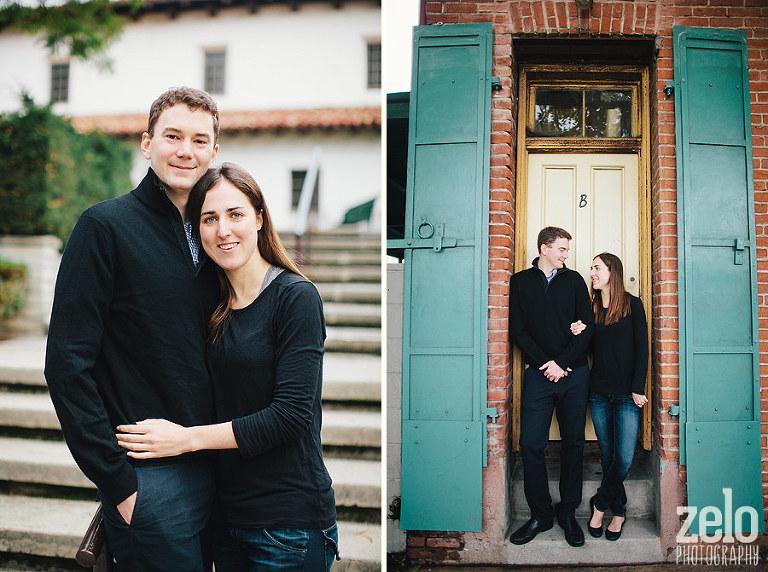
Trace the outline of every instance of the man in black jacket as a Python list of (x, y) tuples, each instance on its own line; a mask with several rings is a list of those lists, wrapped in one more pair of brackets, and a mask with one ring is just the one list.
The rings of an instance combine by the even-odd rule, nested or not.
[[(582, 466), (589, 374), (586, 354), (595, 321), (586, 285), (580, 274), (565, 267), (570, 248), (571, 235), (559, 227), (546, 227), (539, 233), (537, 242), (539, 254), (530, 267), (515, 274), (510, 280), (509, 319), (510, 338), (523, 352), (527, 366), (524, 375), (521, 414), (520, 450), (524, 474), (524, 489), (532, 518), (513, 533), (510, 540), (513, 544), (526, 544), (540, 532), (551, 529), (555, 515), (568, 543), (573, 546), (583, 546), (584, 535), (574, 516), (582, 496)], [(560, 501), (553, 510), (548, 484), (545, 454), (553, 408), (556, 412), (561, 436), (560, 481)], [(579, 320), (587, 326), (581, 336), (572, 336), (569, 325)]]
[(150, 163), (148, 173), (136, 189), (125, 195), (90, 207), (80, 217), (66, 246), (58, 275), (47, 346), (45, 374), (66, 441), (81, 470), (97, 485), (102, 500), (108, 544), (122, 571), (201, 571), (204, 567), (202, 533), (209, 516), (214, 490), (212, 458), (205, 456), (183, 456), (152, 463), (129, 460), (115, 438), (115, 426), (150, 418), (165, 418), (186, 426), (213, 423), (212, 387), (204, 361), (205, 325), (218, 293), (215, 269), (182, 217), (190, 190), (210, 166), (218, 151), (219, 116), (216, 104), (205, 91), (178, 87), (161, 95), (151, 106), (147, 132), (142, 134), (141, 150)]

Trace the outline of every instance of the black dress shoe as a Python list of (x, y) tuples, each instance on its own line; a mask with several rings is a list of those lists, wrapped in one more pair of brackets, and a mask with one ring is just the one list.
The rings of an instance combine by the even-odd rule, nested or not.
[(606, 527), (605, 535), (606, 539), (611, 541), (615, 541), (619, 539), (623, 530), (623, 527), (626, 521), (626, 518), (623, 522), (622, 520), (622, 525), (621, 529), (617, 532), (612, 531), (607, 528)]
[(534, 518), (531, 518), (511, 535), (510, 540), (511, 543), (517, 545), (522, 545), (531, 541), (538, 533), (546, 531), (552, 528), (553, 522), (545, 523)]
[(595, 508), (595, 497), (591, 497), (589, 502), (591, 511), (591, 515), (588, 521), (587, 527), (589, 532), (592, 537), (597, 538), (601, 537), (603, 525), (602, 524), (598, 527), (594, 527), (594, 528), (590, 525), (591, 519), (594, 514)]
[(584, 545), (584, 535), (582, 530), (575, 518), (574, 513), (563, 517), (558, 517), (558, 523), (564, 531), (565, 538), (569, 545), (576, 547), (580, 547)]

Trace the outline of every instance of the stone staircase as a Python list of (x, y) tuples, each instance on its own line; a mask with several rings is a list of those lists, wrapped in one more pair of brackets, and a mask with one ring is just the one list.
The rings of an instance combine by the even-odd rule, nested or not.
[[(342, 560), (333, 567), (341, 571), (381, 571), (381, 327), (380, 242), (378, 235), (339, 233), (313, 236), (308, 263), (301, 269), (316, 283), (326, 306), (327, 337), (324, 370), (322, 438), (327, 467), (333, 479), (337, 505)], [(44, 336), (18, 337), (0, 342), (0, 572), (15, 570), (83, 570), (74, 561), (74, 554), (96, 508), (94, 487), (77, 468), (64, 443), (43, 377)], [(290, 251), (294, 242), (288, 237), (285, 242)]]

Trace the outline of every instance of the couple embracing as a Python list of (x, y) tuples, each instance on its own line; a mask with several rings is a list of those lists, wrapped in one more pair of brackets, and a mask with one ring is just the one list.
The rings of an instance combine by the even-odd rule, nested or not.
[[(520, 451), (524, 475), (524, 492), (532, 517), (510, 535), (510, 542), (517, 545), (527, 544), (539, 533), (551, 529), (556, 519), (569, 545), (576, 547), (585, 545), (584, 534), (574, 515), (582, 500), (586, 410), (589, 402), (601, 455), (602, 483), (590, 501), (591, 516), (587, 525), (590, 535), (595, 538), (603, 536), (603, 516), (609, 509), (613, 516), (605, 531), (605, 539), (616, 541), (620, 537), (626, 518), (627, 497), (623, 483), (632, 462), (639, 428), (641, 409), (648, 401), (644, 393), (648, 354), (646, 317), (641, 300), (625, 291), (621, 259), (611, 253), (602, 253), (594, 257), (590, 271), (592, 297), (579, 273), (564, 266), (570, 250), (571, 234), (559, 227), (546, 227), (537, 235), (538, 256), (529, 268), (515, 274), (510, 281), (509, 318), (510, 339), (522, 350), (527, 366), (524, 376), (521, 409)], [(553, 410), (557, 415), (562, 442), (560, 464), (560, 502), (553, 507), (549, 491), (545, 453)], [(591, 374), (586, 355), (590, 349), (594, 354)]]
[(218, 152), (219, 112), (208, 93), (190, 88), (174, 88), (161, 95), (151, 106), (147, 130), (141, 137), (141, 151), (151, 164), (146, 176), (133, 192), (88, 208), (75, 226), (60, 263), (47, 347), (45, 376), (67, 443), (82, 471), (97, 485), (101, 498), (108, 546), (122, 572), (210, 570), (212, 559), (218, 572), (256, 570), (328, 571), (338, 553), (334, 493), (322, 457), (320, 438), (322, 361), (325, 332), (322, 304), (316, 289), (291, 262), (277, 235), (260, 188), (250, 174), (231, 162), (211, 169)]

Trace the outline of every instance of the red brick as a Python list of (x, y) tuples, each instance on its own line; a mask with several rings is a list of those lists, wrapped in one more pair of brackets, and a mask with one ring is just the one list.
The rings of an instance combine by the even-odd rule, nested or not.
[(467, 3), (463, 2), (459, 3), (447, 3), (443, 4), (443, 13), (475, 13), (478, 11), (477, 4), (471, 3)]
[(426, 543), (427, 547), (444, 548), (461, 548), (463, 543), (457, 538), (427, 538)]

